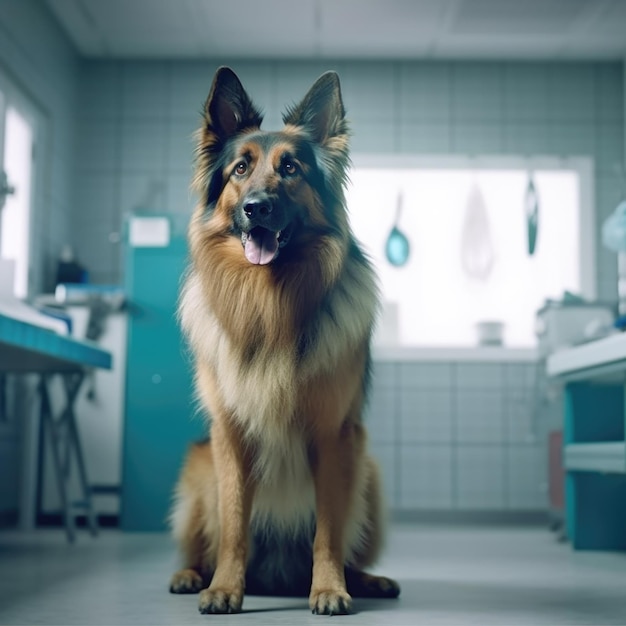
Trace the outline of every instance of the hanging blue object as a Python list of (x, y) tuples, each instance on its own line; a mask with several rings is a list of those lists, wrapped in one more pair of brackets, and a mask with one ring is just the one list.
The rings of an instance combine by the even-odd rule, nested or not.
[(395, 221), (393, 226), (387, 238), (385, 251), (388, 262), (397, 267), (403, 267), (407, 262), (410, 255), (410, 244), (408, 239), (404, 233), (400, 230), (398, 226), (402, 211), (402, 193), (399, 193)]
[(528, 252), (529, 256), (534, 255), (536, 249), (539, 223), (539, 201), (533, 178), (530, 172), (525, 197), (525, 207), (527, 226), (527, 234)]

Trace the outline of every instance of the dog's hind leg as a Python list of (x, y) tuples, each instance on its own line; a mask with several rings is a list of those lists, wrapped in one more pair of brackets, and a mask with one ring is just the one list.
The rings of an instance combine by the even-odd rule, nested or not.
[(184, 567), (173, 575), (170, 582), (170, 592), (181, 594), (198, 592), (203, 588), (202, 565), (202, 557), (204, 549), (204, 544), (202, 536), (200, 502), (190, 502), (182, 496), (176, 504), (173, 513), (174, 534), (178, 540), (183, 559)]
[(193, 445), (190, 450), (176, 490), (176, 496), (170, 519), (173, 534), (181, 554), (183, 568), (172, 576), (169, 590), (173, 593), (197, 593), (210, 582), (215, 561), (215, 554), (217, 541), (216, 492), (214, 485), (214, 473), (210, 442)]
[(345, 572), (346, 583), (348, 592), (352, 597), (361, 598), (395, 598), (399, 596), (400, 592), (400, 588), (397, 582), (387, 577), (371, 575), (362, 571), (346, 567)]
[(365, 484), (366, 518), (363, 523), (361, 537), (358, 548), (354, 553), (352, 563), (345, 568), (346, 585), (351, 596), (365, 598), (396, 598), (400, 593), (400, 587), (397, 582), (392, 579), (381, 576), (376, 576), (363, 572), (362, 568), (370, 566), (375, 562), (382, 547), (385, 523), (384, 522), (381, 481), (378, 466), (371, 457), (366, 457), (365, 464), (366, 480)]
[(199, 571), (195, 568), (186, 568), (175, 572), (171, 579), (169, 589), (171, 593), (180, 594), (193, 594), (197, 593), (203, 588), (204, 584), (203, 578)]

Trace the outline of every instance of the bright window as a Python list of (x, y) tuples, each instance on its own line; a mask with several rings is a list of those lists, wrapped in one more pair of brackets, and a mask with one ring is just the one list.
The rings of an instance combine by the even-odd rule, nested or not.
[(32, 126), (24, 116), (15, 108), (9, 105), (6, 109), (4, 135), (4, 166), (8, 183), (13, 191), (6, 196), (4, 207), (0, 214), (0, 257), (14, 262), (14, 294), (19, 298), (25, 298), (28, 293), (29, 230), (30, 218), (33, 135)]
[[(564, 163), (522, 159), (484, 159), (454, 158), (438, 160), (364, 157), (355, 161), (347, 197), (353, 231), (375, 263), (383, 296), (383, 320), (389, 341), (389, 324), (394, 325), (397, 344), (407, 346), (472, 346), (477, 344), (476, 323), (483, 321), (499, 321), (504, 323), (504, 344), (513, 347), (535, 346), (535, 314), (548, 298), (559, 299), (565, 290), (593, 297), (593, 224), (589, 203), (592, 165), (586, 159), (572, 159)], [(410, 254), (406, 264), (398, 267), (391, 264), (385, 255), (386, 243), (395, 222), (399, 193), (402, 197), (402, 208), (396, 227), (410, 242)], [(538, 228), (534, 255), (529, 255), (525, 200), (530, 171), (538, 197)], [(489, 261), (482, 277), (469, 270), (463, 261), (468, 241), (486, 249)], [(477, 233), (474, 220), (468, 220), (468, 204), (471, 193), (482, 196), (482, 214)]]

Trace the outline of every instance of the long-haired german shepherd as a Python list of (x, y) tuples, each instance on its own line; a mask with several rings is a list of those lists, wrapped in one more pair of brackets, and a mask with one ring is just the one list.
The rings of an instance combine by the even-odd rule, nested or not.
[(301, 102), (284, 114), (284, 128), (278, 132), (260, 131), (262, 116), (231, 69), (223, 67), (217, 71), (206, 104), (198, 139), (194, 187), (200, 198), (189, 229), (192, 264), (180, 299), (180, 319), (194, 354), (198, 397), (212, 418), (211, 441), (191, 448), (178, 485), (172, 517), (173, 531), (184, 557), (184, 569), (174, 574), (170, 589), (176, 593), (198, 592), (201, 613), (239, 612), (245, 592), (279, 595), (309, 595), (310, 608), (316, 614), (343, 614), (352, 611), (351, 597), (397, 597), (400, 589), (395, 581), (362, 572), (377, 558), (382, 542), (383, 520), (378, 469), (366, 449), (366, 434), (362, 420), (370, 363), (369, 345), (378, 297), (373, 270), (350, 231), (343, 193), (349, 164), (348, 130), (338, 77), (333, 71), (321, 75)]

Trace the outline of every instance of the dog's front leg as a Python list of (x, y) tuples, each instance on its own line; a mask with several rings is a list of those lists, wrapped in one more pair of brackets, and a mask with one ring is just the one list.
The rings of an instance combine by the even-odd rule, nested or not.
[(362, 429), (359, 425), (346, 420), (340, 430), (319, 435), (315, 441), (312, 467), (316, 496), (316, 531), (313, 549), (313, 574), (309, 604), (313, 613), (329, 615), (350, 613), (352, 609), (352, 600), (347, 591), (344, 570), (344, 541), (345, 529), (354, 494), (357, 458), (359, 451), (359, 435)]
[(250, 475), (250, 462), (240, 433), (228, 418), (214, 420), (211, 431), (211, 435), (218, 489), (218, 509), (220, 533), (216, 567), (210, 586), (201, 592), (199, 598), (199, 609), (201, 613), (233, 613), (240, 612), (243, 600), (248, 549), (248, 531), (254, 490)]

